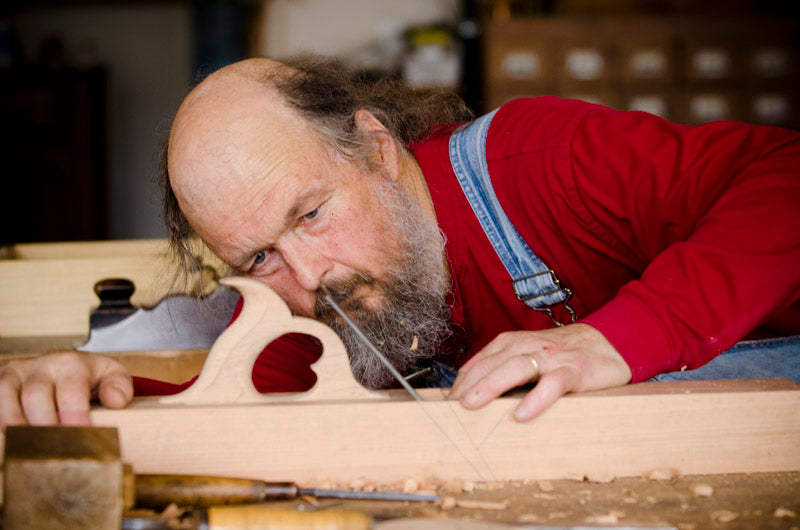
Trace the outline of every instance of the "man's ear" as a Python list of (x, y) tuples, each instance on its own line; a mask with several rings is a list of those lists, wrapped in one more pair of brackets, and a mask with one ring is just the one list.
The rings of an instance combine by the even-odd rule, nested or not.
[(362, 134), (364, 138), (368, 140), (371, 146), (370, 161), (375, 167), (380, 167), (386, 174), (394, 180), (398, 179), (400, 162), (399, 157), (398, 148), (392, 135), (380, 121), (371, 113), (364, 109), (358, 109), (355, 114), (355, 122), (356, 126)]

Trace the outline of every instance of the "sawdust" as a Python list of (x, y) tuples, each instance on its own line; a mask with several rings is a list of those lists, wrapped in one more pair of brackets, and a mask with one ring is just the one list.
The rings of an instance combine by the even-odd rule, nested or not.
[(734, 520), (740, 516), (736, 513), (729, 510), (717, 510), (711, 513), (712, 522), (723, 524), (728, 523)]
[(679, 475), (679, 471), (677, 469), (665, 468), (660, 468), (651, 470), (642, 474), (642, 477), (649, 480), (662, 481), (672, 481), (676, 480)]
[(461, 508), (481, 510), (504, 510), (508, 508), (510, 504), (510, 500), (505, 500), (497, 502), (493, 501), (487, 501), (464, 499), (456, 499), (456, 505)]
[(712, 486), (708, 484), (704, 483), (694, 483), (690, 488), (692, 495), (696, 497), (709, 497), (713, 495), (714, 490)]
[(774, 517), (779, 518), (793, 518), (797, 517), (797, 513), (792, 510), (787, 509), (782, 507), (778, 507), (773, 514)]
[(616, 510), (611, 510), (606, 514), (596, 515), (590, 516), (584, 519), (585, 522), (591, 524), (617, 524), (621, 518), (625, 516), (624, 512)]

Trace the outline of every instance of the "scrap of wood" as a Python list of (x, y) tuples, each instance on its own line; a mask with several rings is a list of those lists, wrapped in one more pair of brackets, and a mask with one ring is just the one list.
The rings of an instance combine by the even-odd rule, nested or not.
[[(151, 307), (169, 294), (194, 292), (200, 289), (206, 295), (216, 286), (198, 287), (201, 281), (205, 282), (205, 274), (199, 272), (186, 279), (176, 277), (178, 265), (168, 250), (167, 240), (139, 240), (98, 242), (21, 244), (5, 248), (5, 257), (0, 260), (0, 337), (73, 336), (87, 336), (89, 329), (89, 312), (100, 303), (93, 290), (95, 282), (108, 278), (127, 278), (134, 282), (136, 289), (131, 299), (133, 305), (139, 307)], [(204, 248), (194, 244), (205, 266), (219, 271), (223, 267), (220, 261)]]
[[(533, 422), (519, 423), (511, 415), (522, 395), (503, 396), (477, 411), (466, 410), (439, 389), (419, 389), (424, 401), (420, 404), (401, 392), (370, 392), (353, 380), (343, 345), (330, 328), (311, 320), (293, 317), (276, 295), (257, 282), (240, 278), (231, 281), (246, 296), (242, 315), (215, 343), (195, 389), (170, 398), (139, 398), (127, 410), (92, 409), (93, 423), (119, 427), (123, 458), (140, 473), (185, 473), (248, 477), (269, 480), (311, 481), (322, 475), (339, 482), (359, 479), (386, 482), (433, 475), (445, 480), (455, 478), (469, 481), (541, 480), (577, 477), (606, 480), (610, 477), (640, 476), (654, 469), (674, 469), (682, 475), (800, 470), (800, 387), (786, 380), (643, 383), (610, 390), (565, 396)], [(325, 352), (314, 366), (319, 381), (310, 392), (290, 395), (260, 395), (252, 387), (250, 368), (261, 347), (285, 332), (307, 333), (319, 337)]]

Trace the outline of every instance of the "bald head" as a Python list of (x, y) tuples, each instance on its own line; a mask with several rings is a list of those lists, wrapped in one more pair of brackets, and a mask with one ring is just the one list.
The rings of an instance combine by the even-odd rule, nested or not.
[(217, 238), (237, 229), (235, 217), (239, 210), (250, 206), (246, 201), (259, 202), (278, 182), (272, 177), (277, 166), (292, 154), (322, 148), (312, 129), (269, 83), (270, 76), (292, 72), (286, 65), (267, 59), (250, 59), (223, 68), (208, 77), (189, 94), (180, 107), (172, 126), (167, 157), (169, 179), (180, 209), (194, 230), (205, 240), (210, 229)]

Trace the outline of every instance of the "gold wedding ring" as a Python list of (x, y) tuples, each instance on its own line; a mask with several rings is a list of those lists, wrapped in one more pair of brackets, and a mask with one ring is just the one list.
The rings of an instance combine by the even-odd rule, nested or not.
[(538, 381), (540, 376), (540, 371), (539, 364), (535, 357), (531, 354), (522, 354), (523, 357), (527, 358), (530, 362), (533, 368), (533, 374), (527, 383), (534, 383)]

